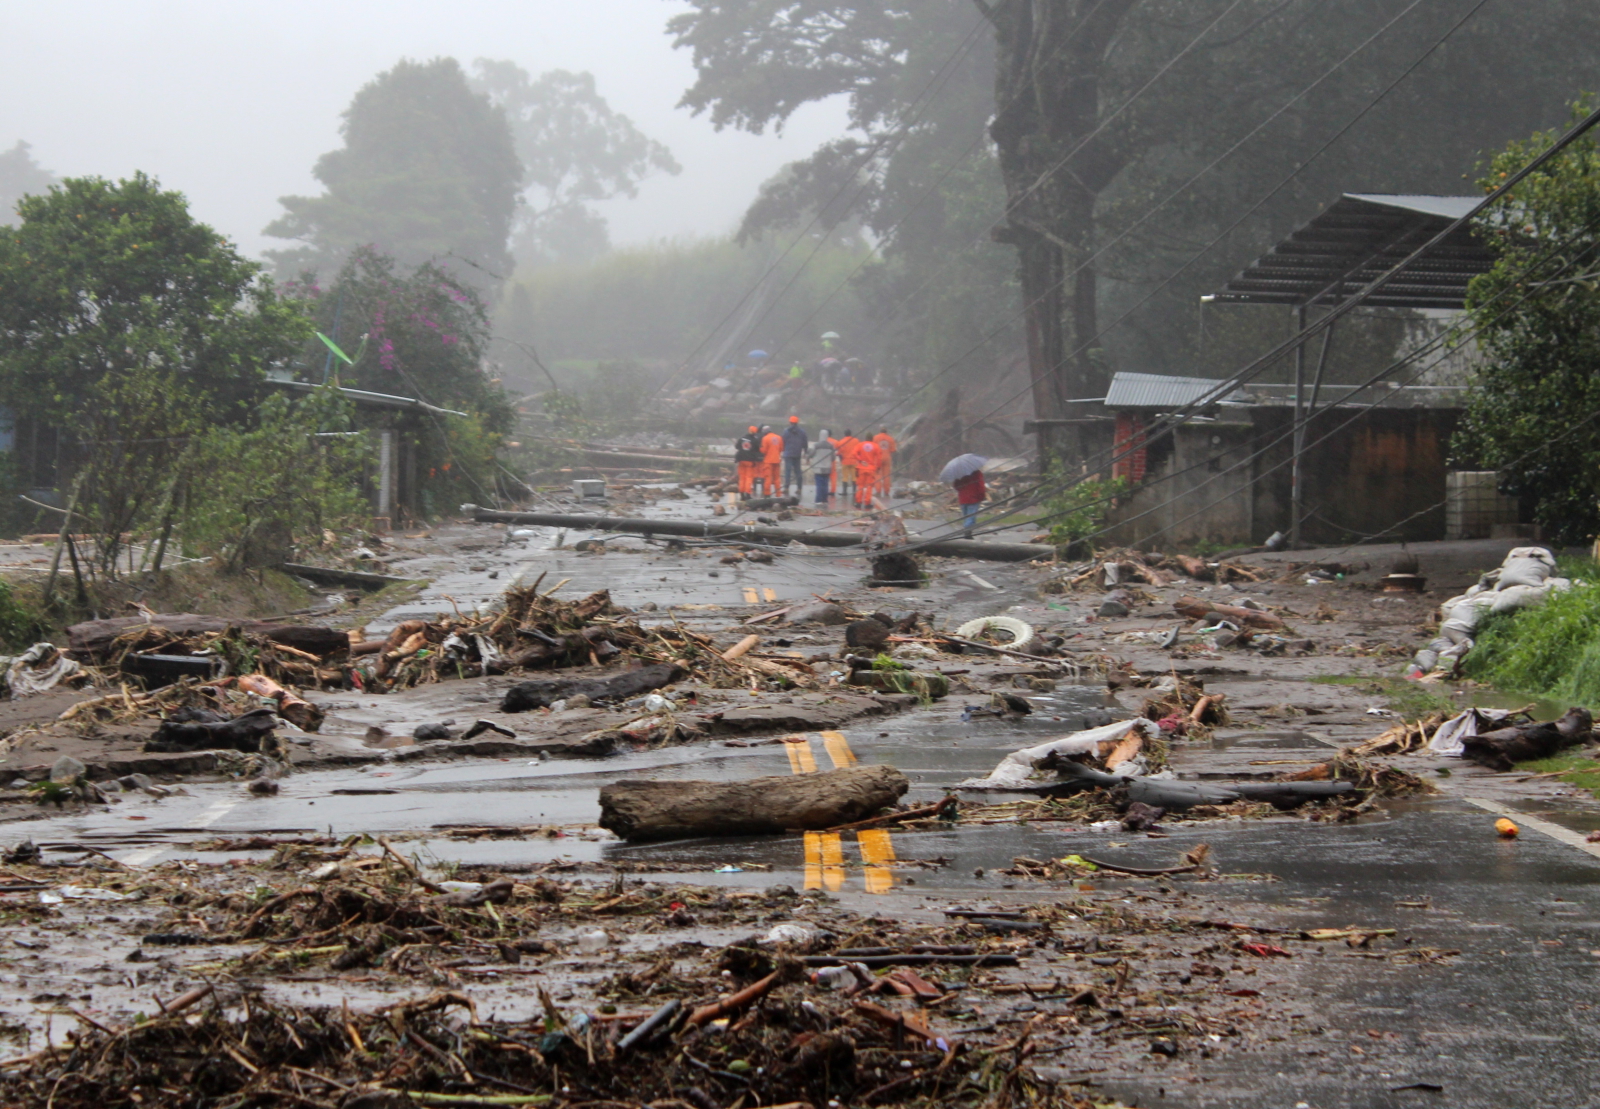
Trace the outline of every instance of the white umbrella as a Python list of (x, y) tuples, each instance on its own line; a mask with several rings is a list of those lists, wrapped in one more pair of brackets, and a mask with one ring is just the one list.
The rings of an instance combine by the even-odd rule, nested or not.
[(838, 332), (830, 331), (822, 334), (821, 338), (824, 340), (833, 340), (838, 339), (841, 337)]
[(939, 474), (939, 480), (944, 483), (951, 483), (983, 469), (989, 460), (985, 457), (970, 453), (965, 453), (947, 462)]

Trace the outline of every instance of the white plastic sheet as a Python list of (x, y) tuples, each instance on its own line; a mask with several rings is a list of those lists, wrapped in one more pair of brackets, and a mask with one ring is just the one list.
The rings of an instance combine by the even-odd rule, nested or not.
[(1439, 725), (1428, 745), (1430, 752), (1448, 757), (1461, 757), (1464, 753), (1464, 739), (1481, 734), (1486, 724), (1497, 724), (1513, 713), (1508, 710), (1473, 708), (1465, 711)]
[(1075, 755), (1094, 750), (1101, 742), (1118, 739), (1131, 730), (1138, 730), (1148, 741), (1159, 739), (1159, 729), (1154, 722), (1141, 718), (1123, 721), (1080, 732), (1008, 754), (987, 777), (968, 779), (959, 784), (964, 786), (1011, 787), (1026, 785), (1037, 768), (1037, 764), (1052, 755)]

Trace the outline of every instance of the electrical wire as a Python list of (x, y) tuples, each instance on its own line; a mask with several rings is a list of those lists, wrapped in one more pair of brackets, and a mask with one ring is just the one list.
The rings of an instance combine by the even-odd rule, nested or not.
[(888, 145), (900, 142), (908, 135), (932, 101), (932, 93), (948, 79), (960, 57), (968, 51), (977, 34), (987, 23), (981, 16), (957, 47), (939, 68), (911, 103), (922, 101), (921, 107), (894, 133), (868, 145), (864, 154), (829, 201), (817, 207), (810, 220), (755, 282), (706, 335), (657, 386), (648, 399), (653, 399), (675, 380), (759, 290), (795, 248), (806, 238), (821, 220), (824, 212), (833, 206), (855, 180), (860, 171)]
[[(1213, 250), (1331, 148), (1441, 47), (1490, 0), (1480, 0), (1464, 15), (1330, 137), (1236, 219), (1111, 323), (1098, 328), (1096, 333), (1044, 372), (1050, 373), (1103, 340), (1110, 332), (1130, 319), (1164, 289)], [(882, 412), (878, 418), (884, 418), (936, 383), (1004, 331), (1093, 262), (1162, 207), (1173, 200), (1301, 98), (1388, 31), (1401, 18), (1416, 6), (1414, 2), (1344, 57), (1221, 156), (1183, 184), (1137, 222), (1104, 244), (1084, 262), (940, 369), (932, 377), (894, 405)], [(1031, 376), (1026, 387), (995, 406), (983, 419), (988, 419), (1029, 392), (1044, 375)]]

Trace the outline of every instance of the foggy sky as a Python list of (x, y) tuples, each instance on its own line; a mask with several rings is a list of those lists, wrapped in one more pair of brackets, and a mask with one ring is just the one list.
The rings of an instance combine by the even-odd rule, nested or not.
[(762, 179), (845, 129), (843, 104), (812, 105), (798, 113), (782, 137), (713, 130), (706, 119), (673, 107), (694, 76), (688, 52), (671, 49), (663, 24), (688, 5), (669, 0), (209, 0), (0, 0), (0, 150), (24, 138), (40, 164), (59, 175), (126, 176), (141, 169), (187, 195), (197, 216), (231, 237), (248, 253), (292, 244), (259, 233), (279, 213), (278, 196), (322, 192), (310, 171), (317, 157), (339, 145), (339, 115), (359, 87), (400, 59), (454, 56), (466, 67), (478, 56), (512, 59), (535, 76), (551, 68), (592, 71), (601, 94), (649, 135), (669, 146), (685, 171), (645, 181), (637, 199), (602, 204), (618, 246), (663, 237), (731, 231)]

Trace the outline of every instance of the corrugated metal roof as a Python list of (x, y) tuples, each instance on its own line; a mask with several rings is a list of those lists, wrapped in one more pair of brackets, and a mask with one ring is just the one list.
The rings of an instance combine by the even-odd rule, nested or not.
[[(1216, 379), (1122, 372), (1114, 374), (1104, 401), (1105, 405), (1112, 408), (1149, 408), (1172, 409), (1185, 407), (1205, 396), (1222, 382)], [(1228, 394), (1218, 400), (1227, 399)]]
[[(1477, 204), (1481, 197), (1390, 194), (1346, 194), (1228, 282), (1214, 298), (1220, 302), (1335, 306), (1393, 267)], [(1468, 282), (1491, 267), (1495, 258), (1468, 228), (1452, 234), (1363, 302), (1374, 307), (1462, 309)]]

